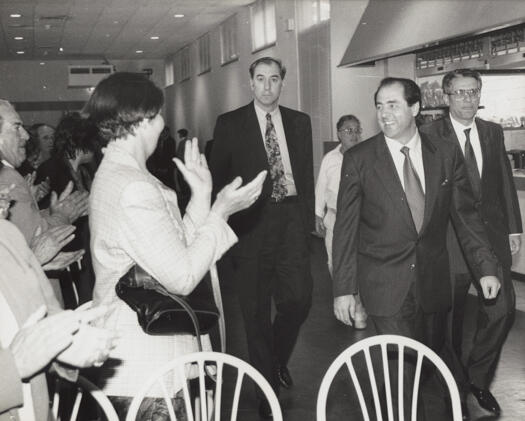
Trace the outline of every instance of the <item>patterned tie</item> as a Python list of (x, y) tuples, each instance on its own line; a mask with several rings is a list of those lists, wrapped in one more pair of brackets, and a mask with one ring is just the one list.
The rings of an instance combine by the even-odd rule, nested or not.
[(266, 114), (267, 121), (265, 135), (265, 144), (271, 177), (273, 185), (271, 197), (275, 202), (280, 202), (287, 196), (287, 189), (285, 183), (285, 173), (275, 128), (269, 113)]
[(421, 183), (416, 171), (415, 170), (409, 155), (409, 148), (405, 146), (406, 147), (401, 148), (401, 152), (405, 155), (403, 170), (404, 185), (405, 193), (417, 232), (419, 233), (423, 222), (425, 203), (425, 198)]
[(480, 198), (481, 182), (477, 161), (470, 141), (470, 133), (471, 129), (469, 128), (464, 130), (465, 136), (466, 141), (465, 142), (464, 154), (469, 178), (475, 198)]

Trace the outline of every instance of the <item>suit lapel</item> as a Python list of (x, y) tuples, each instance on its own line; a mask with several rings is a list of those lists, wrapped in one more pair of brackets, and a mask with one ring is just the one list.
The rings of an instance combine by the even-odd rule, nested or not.
[(487, 164), (488, 160), (488, 156), (491, 156), (490, 151), (491, 144), (490, 144), (488, 131), (482, 120), (476, 118), (475, 121), (476, 126), (480, 143), (482, 155), (482, 164), (483, 162), (482, 168), (481, 181), (482, 185), (481, 190), (483, 193), (483, 182), (484, 178), (483, 176), (488, 165)]
[(290, 116), (286, 109), (282, 107), (279, 107), (280, 109), (283, 126), (285, 134), (289, 157), (292, 169), (294, 180), (298, 180), (298, 169), (297, 167), (299, 162), (298, 157), (299, 152), (298, 149), (299, 133), (297, 133), (297, 128), (294, 120), (292, 116)]
[(435, 154), (436, 148), (424, 133), (420, 133), (422, 152), (423, 164), (425, 176), (425, 207), (423, 223), (419, 234), (423, 233), (430, 219), (441, 181), (440, 174), (441, 176), (440, 163)]
[(394, 163), (383, 134), (379, 134), (376, 152), (376, 156), (377, 158), (374, 167), (374, 169), (385, 189), (385, 190), (393, 203), (393, 209), (396, 209), (400, 211), (408, 226), (410, 226), (414, 231), (416, 231), (412, 216), (405, 193), (400, 180)]
[(244, 127), (241, 133), (245, 134), (245, 138), (241, 140), (248, 146), (243, 150), (246, 155), (245, 163), (248, 163), (256, 168), (264, 168), (269, 170), (267, 155), (264, 145), (264, 140), (262, 136), (261, 131), (255, 110), (253, 102), (247, 105), (245, 117), (242, 123)]

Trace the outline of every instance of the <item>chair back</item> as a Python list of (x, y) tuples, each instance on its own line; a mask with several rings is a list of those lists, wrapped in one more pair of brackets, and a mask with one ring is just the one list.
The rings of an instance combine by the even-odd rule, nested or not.
[[(79, 376), (77, 382), (72, 386), (76, 389), (75, 391), (73, 404), (71, 410), (67, 411), (69, 415), (68, 420), (73, 421), (77, 420), (79, 413), (81, 403), (85, 395), (90, 395), (93, 401), (96, 402), (99, 409), (104, 415), (106, 421), (119, 421), (118, 415), (106, 395), (96, 386), (84, 377)], [(52, 409), (53, 416), (56, 421), (65, 421), (64, 415), (63, 413), (59, 413), (61, 384), (66, 382), (64, 382), (57, 377), (56, 386), (53, 398)]]
[[(164, 365), (147, 380), (133, 399), (125, 421), (136, 421), (138, 411), (142, 402), (151, 388), (162, 391), (164, 400), (168, 409), (171, 421), (177, 420), (172, 401), (173, 396), (169, 395), (166, 380), (168, 374), (175, 374), (180, 379), (186, 379), (182, 383), (182, 392), (187, 420), (217, 421), (221, 420), (221, 411), (223, 404), (223, 385), (226, 381), (224, 374), (225, 368), (230, 367), (236, 372), (233, 395), (230, 406), (231, 410), (230, 420), (237, 420), (238, 410), (244, 378), (249, 378), (257, 385), (267, 398), (271, 408), (274, 421), (282, 421), (282, 414), (278, 400), (272, 388), (265, 378), (254, 368), (246, 362), (227, 354), (215, 352), (199, 352), (181, 356)], [(189, 366), (196, 366), (198, 374), (198, 389), (194, 409), (192, 405), (192, 397), (188, 380)], [(206, 386), (212, 376), (213, 380), (211, 390), (206, 391)]]
[(345, 364), (357, 394), (363, 417), (365, 421), (370, 421), (361, 383), (356, 373), (354, 357), (363, 354), (365, 359), (373, 400), (373, 404), (378, 421), (383, 420), (377, 382), (371, 355), (371, 347), (380, 347), (386, 400), (386, 407), (389, 421), (394, 421), (394, 413), (389, 366), (388, 351), (397, 350), (398, 360), (398, 383), (397, 387), (398, 395), (398, 420), (405, 420), (404, 413), (403, 384), (404, 380), (403, 376), (406, 359), (405, 351), (415, 352), (416, 360), (414, 382), (411, 405), (411, 421), (417, 421), (417, 407), (422, 367), (425, 359), (432, 363), (443, 377), (449, 390), (451, 400), (453, 421), (462, 421), (461, 404), (457, 385), (449, 369), (440, 357), (433, 351), (425, 345), (407, 337), (395, 335), (377, 335), (360, 341), (352, 345), (340, 354), (329, 367), (323, 379), (319, 390), (317, 402), (317, 421), (325, 421), (327, 398), (333, 379)]

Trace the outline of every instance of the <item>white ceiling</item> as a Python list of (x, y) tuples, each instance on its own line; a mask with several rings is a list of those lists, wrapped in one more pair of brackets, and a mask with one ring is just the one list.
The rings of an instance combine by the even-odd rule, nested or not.
[[(135, 59), (139, 58), (162, 59), (171, 54), (216, 26), (243, 6), (251, 3), (255, 0), (0, 0), (0, 60), (28, 60), (81, 59)], [(14, 18), (9, 15), (19, 13), (21, 18)], [(174, 14), (184, 14), (183, 18), (175, 18)], [(151, 36), (158, 36), (159, 40), (151, 40)], [(23, 40), (15, 40), (15, 37), (23, 37)], [(140, 49), (144, 53), (136, 53)], [(24, 50), (23, 54), (16, 53)]]

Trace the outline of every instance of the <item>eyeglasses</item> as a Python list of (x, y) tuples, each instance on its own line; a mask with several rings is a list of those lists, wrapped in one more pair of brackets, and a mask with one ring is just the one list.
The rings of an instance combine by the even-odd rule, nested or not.
[(462, 99), (474, 99), (479, 97), (481, 92), (479, 88), (475, 88), (473, 89), (460, 89), (452, 91), (447, 93), (448, 95), (455, 96)]
[(352, 129), (354, 128), (345, 128), (347, 129), (342, 129), (338, 130), (339, 133), (352, 134), (358, 134), (362, 132), (362, 129), (360, 128)]

